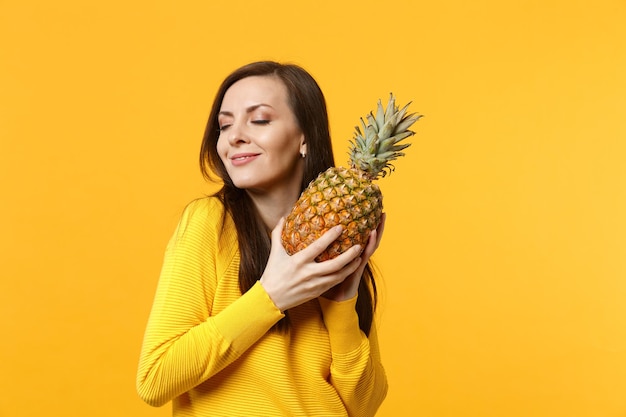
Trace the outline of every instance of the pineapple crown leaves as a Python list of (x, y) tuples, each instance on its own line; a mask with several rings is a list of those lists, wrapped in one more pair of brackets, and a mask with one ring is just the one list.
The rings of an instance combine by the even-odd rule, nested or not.
[(409, 128), (422, 117), (416, 113), (406, 114), (411, 101), (400, 109), (395, 103), (395, 96), (391, 93), (385, 109), (379, 99), (375, 115), (372, 111), (366, 116), (366, 120), (360, 118), (361, 128), (356, 125), (353, 139), (350, 144), (350, 161), (353, 166), (366, 172), (371, 179), (389, 174), (396, 169), (390, 162), (406, 154), (401, 151), (412, 145), (408, 143), (398, 143), (415, 134)]

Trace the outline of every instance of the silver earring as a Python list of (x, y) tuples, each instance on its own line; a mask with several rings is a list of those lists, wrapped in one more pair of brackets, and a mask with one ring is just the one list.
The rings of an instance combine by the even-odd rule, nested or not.
[(304, 158), (306, 157), (306, 154), (303, 152), (301, 152), (301, 157)]

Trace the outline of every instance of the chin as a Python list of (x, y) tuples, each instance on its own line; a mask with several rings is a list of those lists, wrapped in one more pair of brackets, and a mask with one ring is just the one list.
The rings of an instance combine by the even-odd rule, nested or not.
[(233, 179), (233, 182), (236, 187), (242, 189), (249, 190), (260, 189), (260, 185), (261, 185), (257, 180), (249, 179)]

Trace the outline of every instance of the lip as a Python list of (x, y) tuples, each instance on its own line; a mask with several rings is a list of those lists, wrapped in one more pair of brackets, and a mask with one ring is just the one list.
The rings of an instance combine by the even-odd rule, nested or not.
[(256, 159), (260, 154), (256, 153), (239, 153), (233, 155), (228, 159), (230, 159), (233, 166), (239, 166), (244, 165)]

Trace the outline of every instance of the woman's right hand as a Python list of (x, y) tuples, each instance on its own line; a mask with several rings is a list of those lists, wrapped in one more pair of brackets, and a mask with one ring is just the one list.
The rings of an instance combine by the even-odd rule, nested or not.
[(260, 282), (278, 309), (284, 311), (318, 297), (331, 288), (342, 282), (359, 267), (361, 249), (359, 245), (353, 246), (345, 252), (333, 259), (322, 262), (316, 262), (315, 258), (319, 255), (335, 240), (342, 234), (342, 226), (337, 226), (329, 230), (306, 248), (291, 256), (287, 254), (281, 243), (281, 234), (285, 221), (282, 217), (271, 234), (272, 245), (268, 261)]

